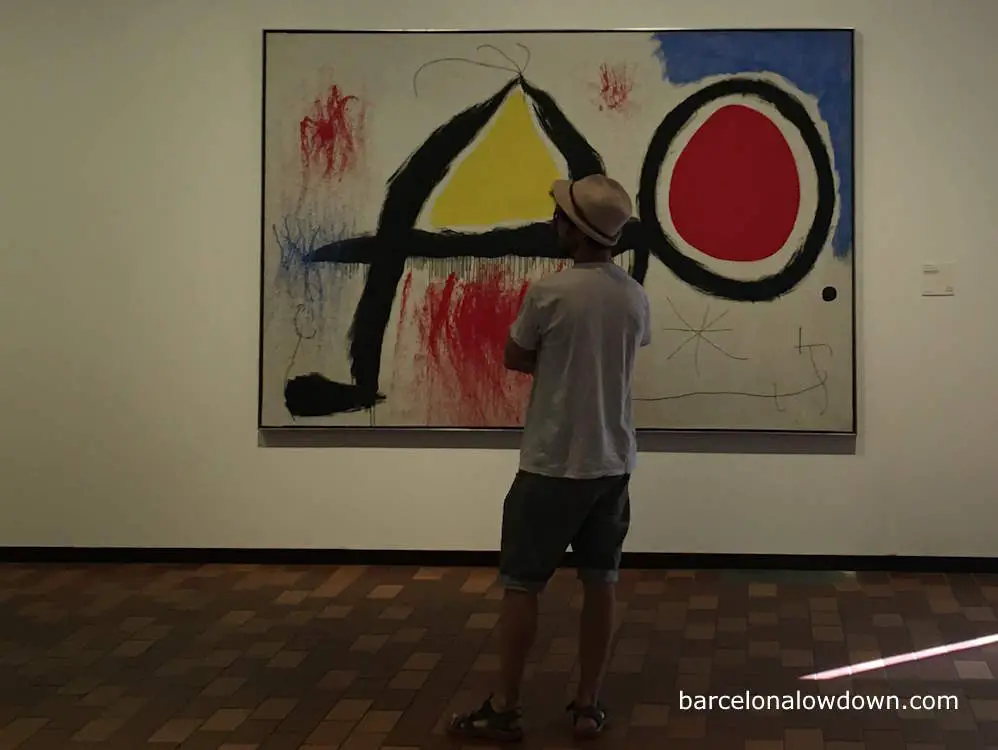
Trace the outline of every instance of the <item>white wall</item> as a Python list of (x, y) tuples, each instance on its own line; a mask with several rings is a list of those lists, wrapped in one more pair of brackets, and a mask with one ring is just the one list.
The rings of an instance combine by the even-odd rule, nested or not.
[[(857, 232), (860, 305), (861, 434), (855, 456), (674, 451), (644, 454), (633, 487), (635, 521), (628, 548), (638, 551), (998, 555), (995, 518), (996, 355), (998, 159), (995, 148), (998, 4), (992, 0), (799, 0), (628, 2), (509, 0), (504, 2), (236, 0), (3, 0), (0, 17), (0, 545), (495, 548), (501, 501), (517, 461), (514, 450), (258, 448), (256, 433), (261, 36), (262, 27), (575, 27), (850, 26), (858, 30)], [(920, 263), (933, 260), (957, 261), (957, 296), (946, 299), (920, 298)]]

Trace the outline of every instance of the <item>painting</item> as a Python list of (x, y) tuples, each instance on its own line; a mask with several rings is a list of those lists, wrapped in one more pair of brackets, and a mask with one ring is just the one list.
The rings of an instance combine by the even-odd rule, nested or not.
[(637, 429), (854, 433), (856, 428), (854, 185), (854, 42), (852, 30), (754, 30), (419, 32), (265, 31), (259, 427), (264, 428), (515, 429), (521, 426), (532, 382), (501, 366), (507, 333), (531, 282), (568, 266), (553, 240), (551, 184), (555, 179), (606, 173), (626, 186), (636, 205), (613, 260), (645, 286), (652, 307), (652, 344), (640, 352), (633, 384)]

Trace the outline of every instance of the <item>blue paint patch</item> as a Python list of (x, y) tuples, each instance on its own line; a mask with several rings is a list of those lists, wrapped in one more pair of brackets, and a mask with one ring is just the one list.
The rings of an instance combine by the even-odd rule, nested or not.
[(711, 76), (747, 73), (772, 73), (784, 77), (802, 91), (816, 97), (821, 115), (828, 125), (840, 186), (840, 218), (832, 241), (835, 257), (848, 257), (853, 247), (853, 53), (851, 32), (844, 30), (779, 30), (741, 30), (737, 31), (673, 31), (654, 34), (665, 80), (679, 84), (692, 83)]
[(310, 218), (286, 216), (280, 223), (272, 228), (280, 250), (279, 270), (278, 277), (285, 284), (287, 292), (307, 306), (311, 312), (321, 313), (329, 291), (324, 276), (328, 276), (328, 269), (310, 262), (309, 257), (318, 248), (353, 235), (352, 227), (338, 223), (319, 224)]

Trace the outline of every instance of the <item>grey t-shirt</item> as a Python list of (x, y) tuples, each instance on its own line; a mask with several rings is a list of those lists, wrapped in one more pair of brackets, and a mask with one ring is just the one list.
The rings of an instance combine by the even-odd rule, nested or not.
[(632, 377), (637, 349), (651, 342), (649, 303), (643, 287), (615, 263), (584, 263), (534, 282), (529, 288), (518, 316), (511, 329), (511, 338), (522, 348), (539, 352), (521, 445), (520, 470), (548, 476), (583, 479), (632, 473), (637, 455), (632, 404)]

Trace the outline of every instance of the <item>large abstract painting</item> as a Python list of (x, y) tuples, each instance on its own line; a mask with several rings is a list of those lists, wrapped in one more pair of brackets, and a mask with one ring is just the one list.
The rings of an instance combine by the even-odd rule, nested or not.
[(513, 428), (521, 425), (531, 380), (503, 370), (502, 355), (508, 329), (531, 282), (565, 267), (553, 239), (551, 182), (605, 172), (629, 188), (636, 207), (614, 260), (645, 286), (652, 305), (653, 344), (640, 352), (635, 381), (635, 414), (639, 429), (854, 432), (855, 388), (853, 31), (843, 30), (701, 30), (650, 32), (265, 32), (260, 409), (260, 427)]

